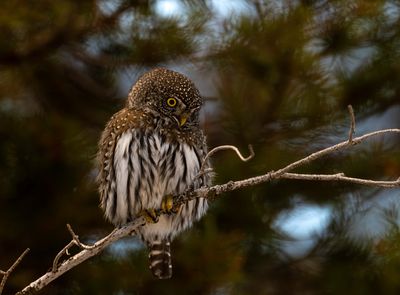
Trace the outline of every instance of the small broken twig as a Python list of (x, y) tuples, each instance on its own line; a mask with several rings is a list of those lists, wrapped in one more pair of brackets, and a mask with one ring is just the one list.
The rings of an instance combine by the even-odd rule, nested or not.
[(0, 271), (0, 275), (1, 273), (3, 276), (3, 277), (0, 284), (0, 295), (2, 294), (5, 284), (9, 276), (14, 270), (22, 260), (24, 257), (30, 250), (28, 247), (17, 259), (7, 271)]
[(352, 143), (353, 138), (353, 134), (355, 134), (355, 118), (354, 111), (352, 105), (348, 105), (348, 109), (350, 116), (350, 120), (351, 118), (349, 133), (348, 137), (349, 139), (349, 143)]

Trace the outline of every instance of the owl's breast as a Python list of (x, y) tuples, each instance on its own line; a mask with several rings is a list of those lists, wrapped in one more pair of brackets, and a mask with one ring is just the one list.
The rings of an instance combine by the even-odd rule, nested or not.
[[(146, 182), (154, 188), (143, 192), (147, 201), (144, 205), (152, 208), (160, 206), (163, 197), (167, 195), (174, 195), (184, 192), (192, 183), (200, 170), (201, 164), (201, 160), (199, 152), (195, 147), (187, 143), (171, 140), (157, 132), (145, 134), (143, 142), (147, 149), (147, 153), (140, 154), (138, 159), (146, 162), (148, 173), (145, 172)], [(148, 157), (148, 160), (142, 160)]]
[[(163, 198), (167, 195), (174, 195), (184, 192), (193, 182), (201, 166), (201, 159), (202, 151), (196, 147), (184, 142), (175, 141), (168, 138), (160, 133), (155, 131), (151, 132), (138, 129), (132, 129), (124, 132), (118, 140), (114, 152), (113, 167), (115, 171), (115, 183), (110, 186), (112, 195), (110, 200), (114, 200), (115, 204), (114, 206), (115, 214), (112, 214), (115, 223), (123, 223), (130, 219), (134, 218), (137, 213), (146, 208), (159, 208)], [(198, 179), (193, 187), (199, 187)]]

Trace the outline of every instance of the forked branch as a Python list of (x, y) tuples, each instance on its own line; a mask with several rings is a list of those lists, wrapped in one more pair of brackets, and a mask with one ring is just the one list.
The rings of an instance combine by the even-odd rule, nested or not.
[(82, 249), (86, 249), (87, 250), (93, 248), (93, 246), (89, 246), (84, 244), (80, 242), (78, 234), (77, 236), (69, 224), (67, 224), (67, 228), (70, 233), (72, 237), (72, 239), (56, 256), (53, 262), (52, 271), (56, 273), (59, 263), (60, 259), (65, 255), (70, 255), (69, 251), (73, 246), (77, 246)]
[[(387, 188), (400, 187), (400, 177), (395, 180), (372, 180), (359, 178), (349, 177), (343, 173), (329, 174), (302, 174), (290, 172), (295, 169), (310, 163), (324, 156), (340, 150), (343, 150), (361, 143), (370, 138), (386, 134), (400, 134), (400, 129), (390, 129), (380, 130), (362, 135), (358, 137), (352, 138), (355, 131), (355, 120), (353, 108), (349, 105), (350, 125), (348, 139), (337, 144), (315, 152), (276, 171), (271, 171), (263, 175), (237, 181), (229, 181), (228, 183), (191, 190), (174, 197), (174, 206), (178, 206), (196, 198), (204, 198), (213, 199), (223, 193), (267, 182), (272, 180), (285, 179), (292, 179), (312, 181), (338, 181), (370, 186)], [(48, 272), (16, 294), (32, 294), (42, 289), (64, 273), (99, 253), (110, 244), (128, 236), (134, 235), (136, 230), (147, 222), (144, 217), (139, 217), (132, 222), (112, 231), (109, 235), (89, 246), (82, 243), (69, 225), (67, 227), (72, 237), (72, 239), (56, 256), (53, 262), (52, 270)], [(254, 151), (249, 145), (250, 155), (244, 158), (237, 148), (233, 146), (220, 146), (211, 150), (206, 156), (200, 169), (198, 176), (208, 172), (204, 167), (207, 160), (214, 154), (219, 151), (226, 150), (234, 150), (238, 156), (243, 161), (247, 161), (254, 157)], [(69, 255), (69, 249), (74, 246), (78, 246), (81, 251), (65, 260), (60, 262), (64, 255)], [(3, 279), (1, 287), (3, 287), (8, 275), (11, 271), (1, 272)], [(25, 254), (23, 253), (14, 265), (13, 270)], [(161, 209), (158, 214), (163, 214)]]
[(0, 270), (0, 275), (3, 275), (0, 285), (0, 295), (3, 292), (5, 284), (7, 280), (10, 275), (22, 260), (24, 257), (30, 250), (28, 247), (17, 259), (7, 271), (4, 271)]

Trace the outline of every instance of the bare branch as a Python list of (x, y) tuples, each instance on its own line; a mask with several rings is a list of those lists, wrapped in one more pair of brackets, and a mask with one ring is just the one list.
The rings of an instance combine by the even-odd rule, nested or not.
[(75, 255), (71, 257), (67, 260), (63, 262), (57, 267), (55, 271), (51, 270), (24, 288), (24, 289), (17, 293), (17, 295), (32, 294), (41, 290), (46, 286), (59, 277), (71, 269), (90, 258), (100, 253), (105, 248), (109, 245), (123, 238), (131, 235), (141, 226), (146, 222), (144, 217), (139, 217), (132, 222), (120, 228), (113, 230), (109, 235), (105, 237), (93, 244), (90, 249), (84, 249)]
[(400, 129), (383, 129), (385, 130), (380, 130), (365, 134), (361, 136), (352, 139), (352, 143), (347, 140), (319, 151), (315, 152), (304, 158), (295, 162), (294, 162), (279, 170), (275, 173), (282, 174), (291, 171), (296, 168), (309, 163), (326, 155), (339, 150), (343, 150), (354, 145), (356, 145), (364, 141), (369, 138), (389, 133), (400, 133)]
[[(309, 163), (326, 155), (358, 144), (372, 137), (392, 133), (400, 134), (400, 129), (386, 129), (373, 132), (354, 138), (345, 141), (313, 153), (276, 171), (271, 171), (263, 175), (237, 181), (230, 181), (227, 183), (210, 187), (202, 187), (198, 189), (189, 191), (174, 197), (174, 206), (178, 206), (196, 198), (207, 198), (212, 199), (224, 193), (270, 181), (280, 179), (295, 179), (321, 181), (343, 181), (356, 184), (383, 187), (400, 187), (400, 177), (395, 181), (376, 181), (372, 180), (355, 178), (346, 176), (342, 173), (334, 174), (303, 174), (291, 173), (289, 172), (301, 166)], [(64, 273), (90, 258), (98, 254), (106, 247), (112, 243), (130, 235), (134, 235), (136, 230), (147, 222), (144, 217), (140, 216), (132, 222), (113, 231), (107, 236), (90, 246), (84, 244), (79, 241), (79, 237), (75, 234), (71, 227), (67, 225), (69, 231), (72, 237), (72, 241), (59, 252), (53, 262), (53, 269), (42, 276), (30, 284), (17, 294), (32, 294), (42, 289)], [(230, 149), (234, 150), (242, 161), (247, 161), (254, 156), (254, 152), (251, 146), (249, 146), (250, 154), (247, 158), (243, 157), (235, 146), (220, 146), (210, 151), (206, 156), (205, 160), (202, 165), (201, 170), (205, 173), (204, 162), (213, 154), (218, 151), (223, 150)], [(74, 244), (82, 249), (80, 252), (59, 264), (60, 259)], [(350, 131), (353, 132), (355, 124), (351, 124)], [(156, 214), (164, 214), (160, 208)], [(354, 114), (351, 116), (353, 121)]]
[(358, 178), (348, 177), (343, 173), (331, 174), (326, 175), (324, 174), (306, 174), (288, 173), (284, 173), (278, 178), (287, 179), (307, 180), (318, 181), (340, 181), (370, 186), (379, 187), (391, 188), (396, 187), (400, 187), (400, 178), (394, 181), (377, 181), (365, 179)]
[(350, 116), (350, 120), (351, 118), (349, 133), (348, 137), (349, 139), (349, 143), (352, 143), (353, 135), (355, 132), (355, 118), (354, 111), (351, 105), (348, 105), (348, 109)]
[[(271, 171), (263, 175), (237, 181), (231, 181), (225, 184), (212, 186), (213, 187), (203, 187), (194, 191), (190, 191), (175, 197), (174, 204), (182, 204), (188, 201), (199, 197), (202, 198), (214, 198), (223, 193), (255, 185), (282, 178), (282, 175), (299, 167), (312, 162), (326, 155), (339, 150), (343, 150), (347, 148), (358, 144), (372, 137), (385, 134), (392, 133), (400, 134), (400, 129), (385, 129), (369, 133), (355, 138), (350, 142), (347, 140), (337, 144), (313, 153), (306, 157), (292, 163), (276, 171)], [(391, 187), (400, 187), (400, 185), (396, 182)], [(351, 181), (342, 177), (341, 181)], [(357, 182), (360, 184), (367, 184), (365, 183)]]
[(2, 280), (0, 284), (0, 295), (2, 294), (5, 284), (9, 276), (14, 270), (22, 260), (24, 257), (30, 250), (28, 247), (17, 259), (7, 271), (1, 271), (1, 273), (3, 276)]

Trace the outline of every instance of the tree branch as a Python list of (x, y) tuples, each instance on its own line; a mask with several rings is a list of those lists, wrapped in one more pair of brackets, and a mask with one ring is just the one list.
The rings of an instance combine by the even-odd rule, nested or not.
[(0, 295), (2, 294), (5, 284), (9, 276), (14, 270), (22, 260), (24, 257), (30, 250), (28, 247), (17, 259), (7, 271), (4, 271), (0, 270), (0, 274), (4, 276), (3, 277), (0, 284)]
[[(123, 227), (114, 229), (110, 234), (98, 241), (88, 248), (84, 249), (78, 253), (63, 262), (54, 269), (48, 272), (27, 286), (22, 290), (15, 294), (19, 295), (26, 294), (33, 294), (41, 290), (46, 286), (59, 277), (71, 269), (85, 261), (90, 258), (98, 254), (108, 246), (113, 243), (125, 237), (131, 236), (139, 226), (145, 224), (145, 220), (144, 217), (139, 217), (132, 222), (123, 226)], [(65, 249), (72, 241), (64, 248)]]
[[(230, 181), (227, 183), (210, 187), (202, 187), (198, 189), (189, 191), (174, 197), (174, 206), (176, 208), (185, 203), (196, 198), (204, 198), (213, 199), (224, 193), (274, 180), (283, 179), (291, 179), (321, 181), (340, 181), (363, 185), (389, 188), (394, 187), (400, 187), (400, 176), (397, 180), (389, 181), (373, 180), (349, 177), (343, 173), (331, 174), (307, 174), (289, 173), (293, 170), (334, 152), (348, 148), (361, 143), (370, 138), (386, 134), (400, 134), (400, 129), (388, 129), (371, 132), (355, 138), (352, 137), (355, 130), (355, 122), (353, 109), (349, 105), (349, 110), (351, 121), (348, 140), (339, 143), (313, 153), (276, 171), (271, 171), (263, 175), (237, 181)], [(69, 231), (73, 239), (55, 256), (52, 270), (48, 272), (16, 294), (32, 294), (42, 289), (64, 273), (90, 258), (98, 254), (106, 247), (116, 241), (128, 236), (134, 235), (138, 228), (146, 223), (145, 217), (140, 216), (132, 222), (112, 231), (109, 235), (98, 241), (92, 245), (86, 245), (80, 242), (78, 237), (69, 225), (67, 225)], [(229, 149), (233, 149), (242, 161), (246, 161), (254, 156), (254, 152), (251, 146), (249, 146), (250, 156), (244, 158), (236, 147), (230, 146), (220, 146), (210, 151), (207, 155), (200, 169), (202, 173), (207, 173), (203, 167), (208, 157), (214, 154), (218, 151)], [(75, 245), (80, 247), (81, 251), (60, 264), (59, 262), (65, 254), (69, 255), (68, 250)], [(157, 210), (158, 215), (164, 214), (162, 210)]]
[[(198, 197), (207, 198), (214, 198), (223, 193), (267, 182), (273, 180), (291, 177), (283, 177), (284, 174), (306, 164), (308, 164), (328, 154), (359, 144), (369, 138), (388, 133), (396, 133), (400, 134), (400, 129), (386, 129), (368, 133), (359, 137), (354, 138), (351, 142), (347, 140), (330, 147), (324, 149), (311, 154), (304, 158), (290, 164), (276, 171), (272, 171), (262, 175), (238, 181), (231, 181), (225, 184), (220, 185), (216, 185), (212, 187), (203, 187), (196, 190), (187, 192), (176, 197), (176, 204), (180, 205), (188, 201)], [(371, 181), (375, 182), (375, 186), (388, 187), (400, 187), (398, 180), (389, 182), (387, 186), (381, 185), (377, 185), (381, 182), (371, 180), (352, 178), (342, 176), (338, 178), (336, 175), (336, 179), (330, 179), (332, 180), (343, 181), (367, 185), (372, 185)], [(307, 180), (324, 180), (324, 175), (319, 179), (314, 174), (314, 179), (310, 179), (308, 176), (303, 179)]]
[(397, 180), (391, 181), (377, 181), (365, 179), (358, 178), (348, 177), (343, 173), (331, 174), (306, 174), (288, 173), (284, 173), (278, 178), (283, 179), (309, 180), (314, 181), (340, 181), (369, 186), (389, 188), (400, 187), (400, 176)]

